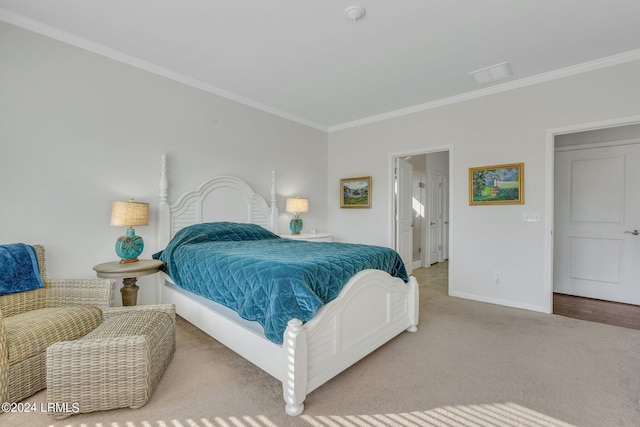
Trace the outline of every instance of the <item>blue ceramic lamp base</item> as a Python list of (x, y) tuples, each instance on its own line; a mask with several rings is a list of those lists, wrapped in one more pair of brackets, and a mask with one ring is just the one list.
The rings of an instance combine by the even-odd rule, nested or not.
[(291, 219), (290, 224), (290, 229), (293, 235), (294, 234), (300, 234), (301, 231), (303, 227), (303, 222), (301, 218), (300, 218), (298, 214), (294, 214), (294, 218)]
[(144, 244), (142, 237), (135, 235), (135, 232), (133, 228), (128, 228), (126, 234), (118, 238), (115, 245), (116, 254), (121, 258), (120, 263), (129, 263), (138, 261), (138, 256), (143, 252)]

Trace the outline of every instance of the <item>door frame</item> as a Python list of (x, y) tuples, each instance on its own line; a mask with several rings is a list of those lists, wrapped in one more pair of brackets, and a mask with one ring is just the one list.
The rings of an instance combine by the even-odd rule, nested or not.
[(448, 194), (449, 200), (449, 236), (448, 234), (449, 258), (448, 280), (449, 286), (449, 295), (455, 288), (455, 284), (452, 279), (453, 273), (453, 263), (455, 263), (453, 238), (454, 232), (454, 210), (452, 201), (454, 197), (454, 183), (455, 179), (454, 174), (454, 159), (453, 146), (449, 144), (445, 145), (435, 146), (389, 153), (388, 158), (388, 182), (390, 183), (389, 190), (389, 223), (387, 229), (389, 230), (388, 241), (391, 242), (391, 247), (396, 250), (395, 231), (396, 224), (395, 215), (395, 193), (394, 188), (395, 176), (394, 172), (395, 166), (395, 159), (399, 157), (415, 156), (440, 152), (448, 152), (449, 178), (448, 176), (449, 184)]
[(554, 259), (554, 238), (553, 234), (555, 206), (554, 205), (554, 196), (555, 180), (554, 176), (555, 158), (555, 137), (559, 135), (603, 129), (629, 125), (640, 124), (640, 115), (620, 118), (547, 129), (546, 134), (546, 158), (545, 165), (546, 171), (545, 175), (547, 184), (545, 193), (547, 210), (546, 215), (548, 219), (545, 225), (545, 241), (544, 291), (547, 295), (544, 311), (548, 313), (553, 313), (553, 292), (554, 288), (553, 277), (554, 267), (553, 263)]

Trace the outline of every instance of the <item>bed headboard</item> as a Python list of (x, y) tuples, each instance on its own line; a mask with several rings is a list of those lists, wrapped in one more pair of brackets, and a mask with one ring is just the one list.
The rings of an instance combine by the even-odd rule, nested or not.
[(278, 230), (278, 211), (276, 201), (275, 178), (275, 171), (271, 175), (271, 200), (269, 204), (242, 179), (232, 176), (219, 176), (208, 179), (202, 183), (195, 189), (187, 192), (180, 196), (174, 204), (169, 205), (169, 182), (167, 176), (167, 162), (166, 155), (161, 156), (161, 176), (159, 184), (158, 226), (158, 241), (159, 249), (164, 249), (170, 240), (178, 231), (187, 226), (204, 222), (228, 221), (257, 224), (277, 234)]

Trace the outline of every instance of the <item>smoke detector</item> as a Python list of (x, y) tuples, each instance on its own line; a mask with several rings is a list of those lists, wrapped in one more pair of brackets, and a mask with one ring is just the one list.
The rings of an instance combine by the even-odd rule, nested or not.
[(349, 6), (345, 11), (345, 16), (348, 20), (353, 21), (357, 21), (361, 19), (365, 16), (365, 9), (361, 6)]

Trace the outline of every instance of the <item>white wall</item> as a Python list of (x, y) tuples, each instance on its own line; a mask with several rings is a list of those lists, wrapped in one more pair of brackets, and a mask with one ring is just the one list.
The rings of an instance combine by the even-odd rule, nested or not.
[[(152, 210), (157, 206), (160, 155), (167, 153), (171, 203), (181, 194), (213, 175), (230, 174), (243, 178), (258, 192), (269, 200), (271, 171), (276, 170), (280, 212), (284, 212), (284, 198), (293, 195), (310, 197), (311, 211), (304, 216), (305, 228), (326, 229), (327, 133), (309, 128), (7, 24), (0, 23), (0, 243), (22, 242), (45, 244), (48, 272), (51, 278), (95, 277), (92, 265), (117, 259), (113, 247), (118, 236), (124, 234), (124, 228), (109, 226), (112, 201), (130, 198), (150, 202)], [(150, 225), (136, 230), (145, 240), (144, 258), (156, 251), (155, 218), (153, 213)], [(155, 300), (153, 278), (142, 277), (138, 303), (149, 303)], [(288, 232), (288, 215), (282, 213), (280, 231)]]
[[(451, 203), (450, 294), (474, 299), (542, 311), (548, 310), (550, 303), (547, 274), (549, 218), (545, 215), (549, 210), (548, 186), (551, 174), (547, 167), (547, 130), (551, 129), (638, 115), (640, 111), (640, 62), (636, 61), (483, 97), (358, 127), (334, 132), (329, 135), (329, 227), (338, 240), (352, 241), (391, 246), (391, 224), (390, 153), (424, 151), (432, 147), (450, 146), (453, 165), (450, 171)], [(504, 206), (468, 206), (468, 168), (494, 164), (525, 162), (525, 204)], [(367, 210), (348, 210), (339, 208), (338, 181), (342, 177), (372, 175), (372, 208)], [(542, 216), (540, 223), (523, 222), (523, 212), (538, 211)], [(494, 282), (495, 272), (500, 272), (500, 284)]]

